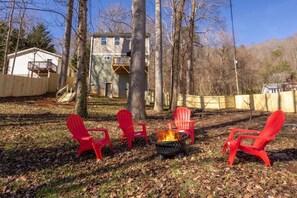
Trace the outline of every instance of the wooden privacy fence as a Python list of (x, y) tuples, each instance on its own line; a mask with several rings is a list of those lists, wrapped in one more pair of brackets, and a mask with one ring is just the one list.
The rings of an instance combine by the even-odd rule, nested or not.
[[(205, 96), (183, 95), (179, 95), (178, 100), (178, 106), (185, 106), (190, 108), (213, 109), (241, 109), (246, 110), (267, 111), (272, 112), (279, 109), (285, 112), (290, 112), (297, 113), (297, 91), (286, 91), (288, 92), (283, 92), (267, 94), (240, 95), (232, 96)], [(169, 101), (164, 103), (169, 105)], [(170, 97), (165, 97), (166, 99)]]
[[(56, 92), (58, 87), (59, 79), (59, 74), (54, 73), (50, 73), (49, 77), (35, 78), (26, 77), (9, 75), (1, 74), (0, 72), (0, 97), (7, 97), (12, 96), (16, 97), (21, 96), (33, 96), (46, 94), (48, 92)], [(72, 85), (74, 82), (76, 78), (74, 77), (68, 77), (67, 81), (67, 85), (68, 84)]]
[[(285, 112), (290, 112), (297, 113), (297, 91), (286, 91), (288, 92), (283, 92), (267, 94), (240, 95), (232, 96), (199, 96), (193, 95), (179, 94), (178, 99), (178, 106), (185, 106), (190, 108), (209, 109), (239, 109), (246, 110), (267, 111), (272, 112), (279, 109), (283, 110)], [(170, 101), (170, 97), (168, 93), (164, 93), (164, 105), (169, 107)], [(150, 102), (153, 103), (154, 101), (154, 93), (151, 89), (148, 94), (150, 97)]]
[(47, 93), (48, 89), (48, 78), (33, 78), (18, 76), (0, 74), (0, 97), (19, 96), (28, 96), (41, 95)]

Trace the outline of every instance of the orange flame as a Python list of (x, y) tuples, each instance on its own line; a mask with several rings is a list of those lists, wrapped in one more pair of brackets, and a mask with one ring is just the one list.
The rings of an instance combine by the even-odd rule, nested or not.
[(181, 139), (181, 135), (176, 131), (170, 130), (167, 131), (169, 132), (165, 131), (157, 131), (157, 138), (158, 136), (157, 142), (172, 141), (177, 141)]

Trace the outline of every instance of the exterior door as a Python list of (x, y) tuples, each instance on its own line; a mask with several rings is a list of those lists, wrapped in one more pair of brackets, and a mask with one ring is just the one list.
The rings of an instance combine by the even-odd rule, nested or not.
[(112, 98), (112, 84), (110, 83), (106, 83), (105, 96), (111, 98)]
[(128, 97), (129, 81), (129, 74), (119, 74), (119, 97), (123, 98), (127, 98)]

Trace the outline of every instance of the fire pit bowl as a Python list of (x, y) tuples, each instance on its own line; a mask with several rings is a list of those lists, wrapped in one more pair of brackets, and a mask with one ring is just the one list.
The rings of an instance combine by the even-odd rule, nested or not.
[(180, 159), (183, 155), (185, 151), (185, 143), (186, 139), (190, 136), (188, 134), (183, 132), (179, 132), (180, 136), (181, 134), (181, 139), (180, 139), (176, 141), (165, 141), (159, 142), (155, 141), (158, 139), (154, 139), (156, 140), (151, 142), (155, 144), (157, 153), (160, 155), (160, 159), (162, 159), (166, 156), (173, 156), (178, 155), (178, 156)]

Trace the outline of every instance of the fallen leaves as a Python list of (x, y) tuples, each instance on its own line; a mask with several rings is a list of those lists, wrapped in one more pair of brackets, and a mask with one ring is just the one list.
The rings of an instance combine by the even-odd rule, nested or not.
[[(0, 118), (0, 197), (43, 197), (47, 196), (68, 197), (104, 197), (232, 197), (293, 197), (297, 192), (297, 160), (297, 143), (294, 134), (296, 126), (287, 126), (269, 146), (268, 151), (273, 163), (271, 168), (266, 167), (263, 162), (252, 156), (239, 152), (232, 168), (227, 165), (227, 155), (221, 155), (220, 151), (223, 143), (231, 128), (242, 126), (260, 128), (266, 122), (266, 116), (260, 115), (248, 123), (250, 112), (236, 111), (204, 112), (203, 116), (195, 113), (193, 117), (196, 121), (196, 144), (187, 144), (187, 153), (182, 160), (175, 157), (160, 160), (153, 144), (146, 145), (143, 139), (136, 140), (133, 144), (133, 148), (129, 149), (126, 142), (120, 143), (121, 134), (117, 127), (115, 116), (117, 111), (125, 106), (125, 100), (90, 97), (89, 109), (91, 117), (85, 121), (88, 126), (107, 127), (116, 151), (114, 155), (109, 148), (103, 148), (103, 161), (96, 162), (94, 151), (86, 152), (77, 158), (78, 143), (72, 140), (65, 124), (66, 117), (73, 112), (73, 105), (56, 105), (51, 98), (43, 97), (36, 98), (22, 99), (0, 102), (1, 113)], [(147, 112), (148, 116), (146, 122), (149, 136), (154, 135), (157, 129), (166, 128), (166, 123), (172, 119), (171, 113), (167, 112), (157, 114), (148, 108)], [(286, 123), (296, 123), (296, 115), (290, 114), (286, 116)]]

